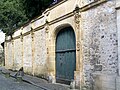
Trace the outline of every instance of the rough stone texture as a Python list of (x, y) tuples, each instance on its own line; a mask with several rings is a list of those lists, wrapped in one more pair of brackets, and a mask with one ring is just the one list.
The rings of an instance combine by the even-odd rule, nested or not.
[[(6, 65), (8, 68), (12, 68), (13, 64), (13, 60), (14, 62), (14, 66), (15, 64), (18, 69), (21, 65), (21, 58), (23, 61), (23, 66), (24, 70), (28, 73), (37, 75), (46, 74), (46, 73), (50, 75), (54, 81), (55, 83), (56, 69), (56, 65), (55, 67), (56, 62), (55, 55), (55, 46), (56, 38), (58, 31), (62, 28), (69, 26), (73, 27), (76, 37), (76, 70), (74, 73), (74, 79), (76, 84), (83, 86), (84, 89), (93, 90), (93, 88), (100, 90), (114, 90), (118, 87), (119, 83), (119, 78), (117, 82), (115, 81), (118, 73), (118, 63), (120, 67), (120, 65), (118, 62), (118, 56), (120, 57), (119, 53), (120, 45), (120, 41), (119, 33), (120, 35), (119, 24), (120, 20), (119, 19), (120, 13), (118, 8), (117, 11), (117, 16), (115, 6), (117, 5), (119, 8), (119, 4), (115, 5), (115, 1), (113, 0), (108, 0), (107, 2), (101, 3), (99, 5), (92, 7), (90, 7), (96, 4), (91, 0), (66, 0), (64, 3), (60, 4), (48, 9), (37, 19), (32, 21), (25, 27), (23, 27), (14, 34), (13, 37), (14, 37), (18, 36), (22, 34), (23, 38), (23, 42), (21, 42), (21, 38), (14, 39), (11, 41), (6, 42), (5, 52), (6, 58)], [(77, 5), (84, 8), (84, 9), (81, 10), (87, 9), (84, 11), (79, 12), (73, 12), (75, 8)], [(91, 4), (86, 8), (82, 7), (88, 4)], [(10, 37), (6, 37), (6, 40), (10, 40)], [(46, 23), (46, 21), (50, 22), (51, 23)], [(23, 58), (21, 52), (21, 50), (23, 54)], [(117, 30), (117, 26), (118, 28), (118, 33)], [(30, 32), (31, 33), (26, 33), (26, 32)], [(22, 49), (22, 45), (23, 43), (23, 47)], [(97, 3), (97, 0), (93, 0), (96, 1)], [(19, 45), (16, 44), (19, 43)]]
[(25, 26), (22, 30), (22, 34), (23, 34), (31, 30), (31, 24), (29, 24)]
[(23, 37), (23, 53), (24, 51), (23, 56), (23, 67), (25, 71), (25, 72), (30, 73), (32, 72), (32, 43), (31, 34), (28, 35)]
[[(87, 86), (94, 87), (92, 86), (93, 80), (92, 73), (94, 72), (98, 72), (104, 74), (116, 74), (117, 72), (117, 52), (117, 39), (116, 22), (115, 5), (114, 1), (108, 1), (108, 2), (95, 8), (94, 8), (82, 13), (81, 15), (82, 17), (82, 26), (84, 31), (83, 46), (83, 50), (84, 54), (83, 58), (84, 64), (84, 79)], [(95, 71), (95, 65), (99, 65), (102, 66), (102, 70), (98, 71)]]
[[(116, 75), (100, 75), (100, 74), (97, 75), (94, 78), (95, 79), (95, 83), (94, 83), (94, 90), (116, 90), (116, 83), (117, 83), (117, 85), (119, 84), (117, 82), (119, 81), (116, 82)], [(120, 90), (118, 89), (118, 90)], [(117, 86), (118, 87), (118, 86)]]
[(81, 0), (80, 3), (81, 7), (82, 7), (91, 3), (95, 1), (98, 1), (96, 0)]
[(35, 53), (34, 51), (35, 55), (35, 60), (34, 64), (35, 74), (39, 75), (37, 74), (43, 74), (47, 73), (47, 68), (48, 70), (47, 63), (47, 55), (46, 40), (46, 36), (45, 29), (37, 31), (35, 33), (34, 44), (35, 42)]
[[(68, 1), (59, 5), (54, 8), (50, 9), (49, 13), (48, 11), (49, 18), (48, 16), (48, 21), (52, 21), (67, 14), (71, 12), (73, 12), (73, 11), (78, 3), (77, 4), (78, 0), (73, 0), (75, 1), (71, 0), (68, 0)], [(62, 0), (65, 1), (67, 0)], [(63, 8), (64, 8), (64, 9), (63, 10)]]
[(5, 64), (6, 67), (7, 65), (7, 68), (12, 69), (13, 67), (13, 53), (12, 55), (13, 51), (13, 46), (12, 42), (8, 42), (7, 45), (7, 53), (6, 51), (7, 57), (6, 55), (7, 60)]
[(14, 41), (14, 68), (15, 70), (19, 70), (22, 66), (22, 43), (20, 38)]
[(40, 26), (45, 24), (46, 20), (46, 18), (41, 16), (38, 20), (32, 23), (33, 28), (36, 28)]
[(116, 7), (119, 7), (120, 5), (120, 1), (119, 0), (115, 0), (116, 2)]
[(120, 90), (120, 76), (116, 78), (116, 90)]
[[(118, 67), (120, 68), (120, 9), (117, 9), (117, 27), (118, 31), (117, 29), (118, 37)], [(116, 3), (117, 1), (116, 6), (116, 7), (120, 7), (120, 1), (117, 0)], [(120, 74), (120, 69), (119, 70), (119, 76)]]

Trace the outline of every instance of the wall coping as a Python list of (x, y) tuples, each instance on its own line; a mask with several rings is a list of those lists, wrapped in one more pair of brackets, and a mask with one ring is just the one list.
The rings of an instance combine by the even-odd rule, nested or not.
[[(18, 28), (16, 32), (20, 30), (21, 30), (29, 25), (32, 26), (32, 24), (36, 21), (41, 19), (44, 18), (46, 13), (58, 6), (67, 1), (70, 1), (68, 0), (64, 0), (51, 7), (45, 10), (42, 15), (41, 15), (35, 19), (32, 20), (28, 23), (19, 28)], [(66, 14), (53, 20), (49, 22), (48, 22), (44, 23), (44, 24), (38, 27), (34, 28), (33, 32), (34, 31), (36, 31), (45, 27), (46, 25), (46, 23), (49, 23), (47, 24), (51, 25), (62, 20), (66, 19), (66, 18), (74, 16), (75, 13), (73, 13), (77, 10), (73, 10), (73, 11)], [(95, 1), (88, 4), (84, 6), (79, 8), (79, 12), (81, 13), (95, 7), (96, 6), (98, 6), (102, 4), (103, 3), (107, 2), (109, 0), (97, 0), (99, 1)], [(15, 38), (10, 38), (10, 36), (7, 36), (5, 41), (7, 42), (11, 41), (11, 39), (14, 39), (12, 40), (17, 39), (21, 37), (21, 36), (20, 34), (19, 36), (18, 34), (18, 36), (14, 37)], [(22, 36), (27, 35), (30, 34), (31, 30), (25, 33), (23, 34), (25, 35), (22, 35)]]

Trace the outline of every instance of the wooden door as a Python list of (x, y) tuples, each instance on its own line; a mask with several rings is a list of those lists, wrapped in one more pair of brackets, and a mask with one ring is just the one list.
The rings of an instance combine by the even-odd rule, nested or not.
[(59, 31), (59, 32), (56, 39), (56, 80), (58, 81), (62, 81), (66, 82), (64, 81), (71, 82), (74, 78), (74, 73), (76, 66), (76, 44), (75, 35), (73, 29), (71, 27), (67, 27), (63, 29)]

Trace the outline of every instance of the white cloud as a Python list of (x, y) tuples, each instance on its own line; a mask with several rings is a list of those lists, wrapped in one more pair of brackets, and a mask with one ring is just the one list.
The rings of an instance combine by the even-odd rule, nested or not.
[(4, 42), (5, 38), (5, 33), (3, 33), (0, 29), (0, 43)]

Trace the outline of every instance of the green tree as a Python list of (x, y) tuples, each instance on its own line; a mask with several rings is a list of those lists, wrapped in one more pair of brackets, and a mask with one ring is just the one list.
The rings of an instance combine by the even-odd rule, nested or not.
[(24, 22), (27, 21), (27, 17), (26, 16), (25, 11), (22, 6), (22, 2), (21, 4), (19, 0), (1, 0), (0, 3), (0, 27), (3, 32), (7, 34), (5, 35), (11, 35), (15, 32), (13, 31)]
[(51, 5), (54, 0), (21, 0), (21, 1), (23, 4), (25, 12), (28, 18), (31, 19), (39, 15), (49, 6), (50, 6), (50, 3)]
[(51, 4), (52, 4), (53, 0), (1, 0), (0, 3), (0, 29), (5, 33), (7, 34), (5, 35), (12, 35), (14, 32), (16, 28), (17, 28), (26, 22), (30, 21), (30, 20), (39, 15)]

